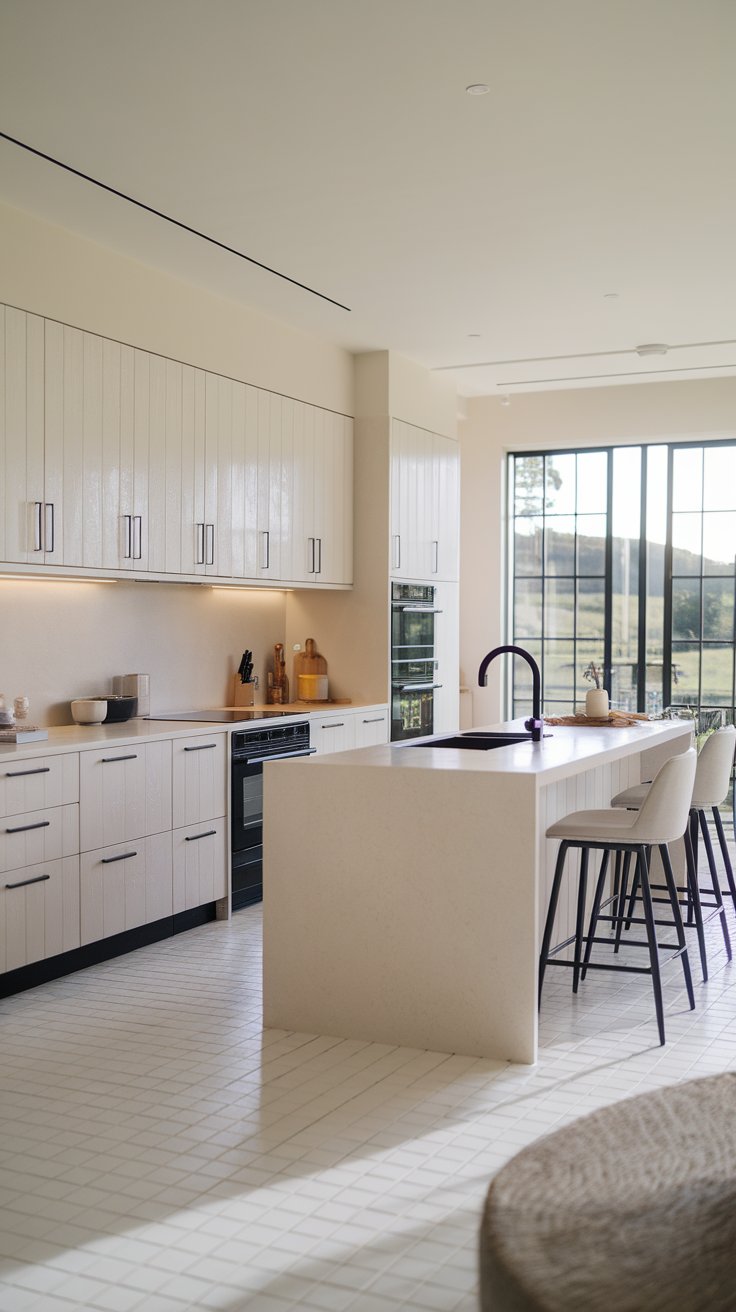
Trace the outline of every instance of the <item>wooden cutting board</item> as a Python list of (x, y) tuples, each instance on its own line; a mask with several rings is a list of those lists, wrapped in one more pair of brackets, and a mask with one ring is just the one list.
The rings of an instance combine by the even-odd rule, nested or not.
[(641, 713), (611, 711), (606, 717), (589, 717), (582, 713), (570, 716), (556, 717), (544, 717), (545, 724), (556, 726), (604, 727), (615, 728), (629, 727), (649, 721), (649, 716)]
[(300, 675), (327, 675), (327, 663), (325, 658), (317, 653), (316, 642), (313, 638), (308, 638), (305, 643), (305, 650), (294, 654), (294, 675), (296, 679)]

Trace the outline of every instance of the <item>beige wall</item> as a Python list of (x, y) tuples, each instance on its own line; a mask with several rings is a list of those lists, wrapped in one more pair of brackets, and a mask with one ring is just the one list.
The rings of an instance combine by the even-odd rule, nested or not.
[(0, 300), (24, 309), (268, 389), (343, 413), (353, 414), (353, 355), (326, 340), (299, 331), (237, 303), (216, 296), (19, 210), (0, 204)]
[(21, 694), (30, 697), (32, 721), (47, 725), (70, 724), (69, 701), (75, 697), (112, 691), (112, 675), (146, 671), (151, 677), (151, 708), (152, 712), (229, 704), (232, 678), (246, 646), (256, 653), (256, 670), (265, 688), (266, 663), (274, 642), (283, 640), (285, 593), (212, 588), (206, 586), (125, 582), (103, 583), (0, 580), (0, 689), (10, 701)]
[(476, 724), (492, 722), (501, 715), (500, 661), (491, 666), (488, 690), (477, 688), (477, 670), (483, 655), (504, 639), (505, 571), (504, 475), (506, 454), (513, 450), (562, 448), (663, 441), (711, 440), (736, 436), (736, 379), (729, 378), (536, 393), (513, 397), (507, 407), (495, 398), (475, 398), (467, 401), (465, 418), (460, 425), (462, 473), (461, 510), (461, 681), (473, 689), (473, 719)]

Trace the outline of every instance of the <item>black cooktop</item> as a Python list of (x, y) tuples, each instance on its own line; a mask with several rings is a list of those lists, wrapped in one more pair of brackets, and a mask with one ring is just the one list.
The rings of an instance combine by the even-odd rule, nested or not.
[(294, 715), (294, 711), (274, 708), (258, 710), (243, 708), (229, 710), (219, 709), (176, 712), (166, 714), (148, 715), (147, 720), (166, 721), (192, 721), (214, 723), (233, 723), (253, 721), (260, 721), (273, 718)]

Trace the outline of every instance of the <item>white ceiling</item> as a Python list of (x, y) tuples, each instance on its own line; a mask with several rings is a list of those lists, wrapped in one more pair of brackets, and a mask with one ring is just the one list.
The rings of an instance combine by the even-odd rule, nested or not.
[[(494, 394), (606, 383), (736, 374), (736, 63), (735, 0), (204, 0), (0, 0), (0, 130), (350, 307), (349, 312), (193, 236), (5, 141), (0, 141), (0, 197), (134, 257), (356, 350), (391, 349), (448, 374), (464, 393)], [(637, 344), (669, 343), (668, 355), (638, 356)], [(468, 96), (465, 87), (480, 81), (491, 87), (484, 96)]]

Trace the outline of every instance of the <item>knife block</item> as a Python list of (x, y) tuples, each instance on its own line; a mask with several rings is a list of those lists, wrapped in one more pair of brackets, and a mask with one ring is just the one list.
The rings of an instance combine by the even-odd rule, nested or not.
[(242, 683), (240, 677), (236, 674), (233, 681), (233, 697), (231, 705), (235, 707), (252, 707), (254, 704), (254, 698), (256, 686), (255, 680), (246, 683)]

